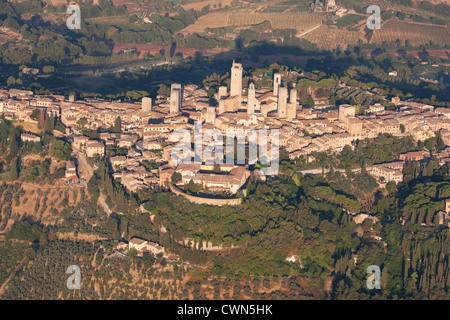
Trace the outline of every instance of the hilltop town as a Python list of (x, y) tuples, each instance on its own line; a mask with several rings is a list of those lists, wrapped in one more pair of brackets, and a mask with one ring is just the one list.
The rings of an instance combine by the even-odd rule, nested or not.
[[(226, 193), (229, 197), (238, 193), (251, 174), (248, 165), (222, 164), (214, 171), (214, 166), (204, 164), (209, 159), (202, 159), (203, 165), (181, 163), (171, 157), (174, 146), (179, 142), (171, 134), (176, 130), (186, 129), (193, 132), (195, 123), (201, 123), (203, 132), (212, 128), (217, 129), (224, 134), (240, 135), (256, 129), (279, 129), (278, 145), (287, 151), (291, 160), (301, 157), (314, 162), (313, 152), (341, 152), (345, 145), (353, 146), (357, 140), (377, 138), (381, 133), (399, 137), (411, 136), (417, 141), (423, 141), (439, 133), (446, 145), (450, 145), (450, 110), (393, 98), (397, 111), (387, 110), (380, 104), (371, 105), (366, 114), (357, 114), (353, 105), (328, 106), (328, 101), (318, 101), (319, 109), (298, 104), (296, 84), (282, 82), (286, 74), (274, 73), (273, 78), (273, 87), (256, 90), (252, 81), (246, 89), (242, 87), (243, 65), (234, 61), (231, 68), (230, 90), (225, 86), (221, 86), (215, 96), (217, 104), (211, 104), (206, 88), (191, 84), (184, 85), (172, 83), (169, 98), (159, 95), (154, 99), (144, 97), (141, 103), (89, 99), (76, 101), (73, 96), (66, 97), (59, 95), (35, 95), (30, 91), (14, 89), (0, 91), (0, 109), (5, 118), (21, 123), (38, 123), (33, 116), (38, 110), (58, 118), (65, 126), (65, 132), (55, 131), (57, 136), (64, 137), (70, 141), (74, 149), (89, 158), (106, 156), (106, 147), (113, 146), (126, 150), (125, 154), (109, 157), (114, 178), (120, 180), (127, 190), (132, 192), (149, 186), (170, 187), (173, 173), (177, 172), (182, 176), (176, 181), (180, 190), (190, 182), (207, 187), (210, 191)], [(422, 150), (403, 156), (394, 163), (378, 164), (369, 169), (373, 176), (387, 182), (392, 181), (401, 182), (404, 160), (421, 160), (429, 156)], [(81, 164), (70, 160), (67, 164), (66, 179), (76, 183), (80, 178), (77, 167)], [(116, 125), (120, 125), (120, 132), (101, 132), (96, 139), (82, 134), (84, 129), (106, 129)], [(21, 140), (39, 142), (41, 138), (32, 132), (22, 134)], [(437, 155), (443, 164), (448, 162), (450, 157), (448, 148)], [(153, 163), (154, 167), (149, 171), (145, 164)], [(85, 181), (91, 176), (84, 176)], [(195, 138), (192, 134), (192, 144)]]
[(0, 299), (161, 300), (205, 300), (418, 299), (446, 300), (450, 299), (450, 93), (449, 89), (450, 7), (445, 0), (277, 0), (271, 1), (249, 0), (109, 0), (73, 2), (38, 0), (0, 1)]

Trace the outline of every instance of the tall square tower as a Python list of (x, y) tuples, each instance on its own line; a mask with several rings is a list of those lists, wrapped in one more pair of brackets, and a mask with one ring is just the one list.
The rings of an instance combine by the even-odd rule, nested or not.
[(170, 113), (175, 113), (180, 112), (180, 108), (182, 103), (182, 88), (181, 84), (177, 84), (175, 83), (171, 85), (170, 104)]
[(142, 100), (142, 111), (147, 112), (151, 112), (152, 110), (152, 99), (148, 97), (143, 97)]
[(242, 81), (243, 69), (242, 64), (237, 63), (233, 62), (231, 70), (231, 78), (230, 91), (230, 95), (231, 97), (235, 96), (239, 96), (241, 99), (242, 89)]
[(273, 94), (274, 96), (278, 96), (280, 85), (281, 87), (281, 74), (277, 73), (274, 74), (273, 87)]
[(250, 114), (254, 114), (256, 99), (255, 87), (253, 83), (250, 83), (248, 90), (247, 107), (247, 114), (252, 115)]
[(287, 101), (288, 91), (286, 87), (280, 87), (279, 90), (278, 98), (277, 103), (277, 109), (279, 118), (286, 118), (287, 106)]

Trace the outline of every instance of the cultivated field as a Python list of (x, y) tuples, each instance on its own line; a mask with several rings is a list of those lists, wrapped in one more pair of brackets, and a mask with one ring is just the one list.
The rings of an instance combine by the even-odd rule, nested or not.
[(203, 1), (199, 1), (185, 4), (181, 5), (185, 10), (193, 9), (197, 11), (201, 11), (202, 8), (208, 5), (210, 5), (211, 9), (212, 9), (216, 8), (214, 6), (215, 4), (218, 8), (220, 2), (222, 8), (226, 6), (226, 5), (231, 6), (231, 2), (234, 0), (207, 0)]
[(264, 21), (270, 21), (273, 28), (276, 29), (295, 29), (299, 32), (304, 32), (318, 25), (322, 22), (322, 15), (308, 12), (289, 12), (287, 13), (252, 13), (254, 14), (242, 13), (234, 14), (228, 16), (227, 25), (230, 26), (238, 26), (258, 24)]
[(188, 26), (180, 31), (179, 33), (186, 34), (196, 33), (200, 33), (204, 32), (205, 28), (216, 28), (223, 27), (227, 26), (228, 17), (229, 13), (227, 12), (212, 12), (202, 16), (193, 24)]
[(392, 4), (387, 0), (362, 0), (360, 1), (364, 8), (365, 7), (372, 5), (376, 5), (379, 6), (382, 11), (385, 11), (393, 8)]
[(399, 40), (404, 44), (406, 39), (411, 45), (418, 46), (432, 43), (442, 45), (440, 46), (450, 45), (450, 28), (416, 23), (412, 23), (396, 20), (390, 20), (383, 24), (380, 30), (374, 30), (373, 36), (370, 43), (381, 44), (384, 42), (394, 42)]
[(357, 32), (340, 29), (334, 26), (327, 26), (323, 25), (315, 30), (301, 37), (317, 45), (321, 49), (330, 49), (335, 48), (339, 45), (344, 48), (348, 45), (357, 45), (360, 40), (366, 41), (363, 35)]
[(367, 19), (367, 17), (362, 15), (356, 14), (348, 14), (343, 17), (336, 20), (337, 24), (337, 25), (339, 28), (343, 28), (354, 25), (362, 21)]
[(37, 184), (24, 182), (21, 184), (18, 192), (10, 191), (6, 191), (4, 195), (9, 192), (11, 199), (10, 203), (3, 201), (1, 206), (0, 213), (2, 224), (0, 232), (4, 233), (8, 231), (15, 221), (23, 217), (27, 216), (40, 221), (45, 225), (54, 223), (60, 219), (59, 212), (64, 207), (60, 205), (62, 201), (66, 201), (66, 206), (76, 206), (82, 199), (81, 193), (85, 191), (80, 188), (71, 188), (61, 180), (54, 185), (44, 185), (42, 186)]
[(243, 26), (248, 26), (261, 23), (264, 21), (270, 21), (273, 28), (276, 29), (295, 29), (302, 33), (318, 25), (322, 22), (322, 15), (314, 13), (304, 12), (272, 13), (253, 13), (249, 11), (239, 10), (238, 12), (226, 11), (212, 12), (199, 18), (195, 24), (191, 25), (180, 31), (180, 33), (186, 34), (193, 33), (202, 33), (207, 28), (216, 28), (234, 26), (238, 27)]

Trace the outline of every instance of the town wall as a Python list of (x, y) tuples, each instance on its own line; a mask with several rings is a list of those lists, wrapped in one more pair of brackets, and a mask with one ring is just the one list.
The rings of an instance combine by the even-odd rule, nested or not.
[(228, 205), (237, 205), (241, 204), (242, 200), (242, 198), (229, 199), (222, 199), (206, 198), (197, 196), (189, 195), (183, 192), (174, 186), (170, 184), (170, 189), (173, 193), (177, 195), (181, 195), (185, 197), (190, 201), (197, 204), (206, 204), (219, 206)]

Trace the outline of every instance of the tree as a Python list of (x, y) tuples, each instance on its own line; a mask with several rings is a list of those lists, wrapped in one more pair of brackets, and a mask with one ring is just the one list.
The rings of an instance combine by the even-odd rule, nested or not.
[(121, 133), (122, 132), (121, 123), (121, 118), (119, 117), (118, 116), (115, 120), (113, 128), (113, 132), (117, 133)]
[(158, 94), (163, 96), (168, 97), (170, 94), (170, 88), (165, 85), (166, 84), (161, 84), (159, 90), (158, 89)]
[(46, 118), (44, 122), (44, 131), (49, 134), (51, 134), (53, 132), (54, 128), (54, 118), (52, 114), (51, 116)]
[(38, 109), (34, 109), (31, 114), (30, 117), (33, 120), (38, 121), (40, 116), (40, 110)]
[(128, 19), (129, 23), (134, 23), (138, 21), (138, 17), (136, 15), (132, 14), (133, 15), (130, 15)]
[(8, 138), (9, 142), (9, 153), (5, 160), (9, 161), (18, 156), (20, 149), (20, 134), (17, 128), (16, 127), (12, 127)]
[(43, 67), (43, 72), (47, 74), (52, 73), (54, 72), (54, 68), (53, 66), (49, 66), (47, 65)]
[(107, 232), (111, 235), (114, 240), (119, 240), (120, 238), (120, 234), (118, 230), (118, 220), (114, 218), (110, 217), (107, 220), (106, 224), (106, 228)]
[(11, 76), (9, 76), (7, 80), (7, 86), (9, 86), (14, 85), (16, 81), (15, 82), (15, 78)]
[(87, 120), (84, 118), (80, 118), (80, 119), (76, 121), (78, 122), (76, 122), (79, 127), (84, 128), (84, 127), (87, 123)]
[(222, 172), (221, 169), (220, 164), (216, 163), (215, 163), (213, 167), (213, 173), (217, 173), (218, 174)]
[(41, 247), (49, 245), (48, 244), (48, 237), (46, 233), (44, 232), (43, 232), (40, 237), (39, 240), (39, 244)]
[(212, 87), (208, 90), (208, 94), (207, 92), (208, 97), (213, 98), (217, 91), (216, 88)]
[(33, 260), (35, 257), (35, 253), (34, 249), (30, 248), (29, 248), (24, 251), (24, 256), (29, 260)]
[(70, 144), (63, 140), (59, 139), (57, 139), (51, 144), (50, 149), (50, 155), (59, 159), (66, 160), (68, 160), (72, 151), (72, 148)]
[(43, 129), (45, 124), (45, 114), (43, 110), (41, 108), (39, 111), (39, 116), (38, 127), (39, 129)]
[(395, 194), (397, 190), (397, 186), (395, 182), (393, 181), (391, 181), (386, 184), (386, 190), (391, 194)]
[(178, 172), (176, 172), (172, 175), (171, 180), (172, 184), (174, 185), (178, 182), (182, 180), (182, 175)]
[(306, 105), (312, 108), (314, 108), (315, 105), (314, 102), (313, 98), (310, 96), (308, 96), (307, 100)]
[(17, 180), (17, 179), (19, 176), (19, 172), (18, 159), (14, 159), (11, 164), (11, 168), (9, 174), (9, 179), (12, 181)]

